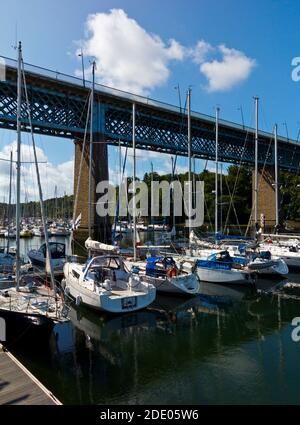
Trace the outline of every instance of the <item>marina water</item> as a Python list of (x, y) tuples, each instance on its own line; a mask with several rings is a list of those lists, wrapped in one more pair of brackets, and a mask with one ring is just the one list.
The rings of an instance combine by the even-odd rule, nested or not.
[[(292, 319), (300, 315), (300, 301), (295, 293), (283, 295), (280, 291), (281, 282), (267, 280), (257, 282), (257, 289), (232, 287), (202, 282), (199, 296), (191, 298), (168, 296), (158, 296), (154, 304), (146, 310), (117, 316), (110, 316), (71, 305), (70, 322), (56, 326), (45, 344), (17, 343), (11, 347), (12, 351), (37, 378), (64, 404), (168, 404), (178, 404), (182, 403), (205, 404), (300, 403), (300, 343), (292, 340)], [(24, 252), (43, 241), (35, 238), (22, 241)], [(290, 282), (300, 283), (300, 277), (290, 273), (289, 278)]]

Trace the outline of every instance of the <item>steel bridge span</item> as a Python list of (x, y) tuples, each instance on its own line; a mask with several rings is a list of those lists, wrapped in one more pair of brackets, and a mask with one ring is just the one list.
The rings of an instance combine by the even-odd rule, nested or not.
[[(187, 139), (187, 113), (178, 107), (96, 84), (95, 92), (93, 130), (97, 142), (94, 149), (93, 168), (94, 183), (108, 178), (107, 145), (115, 145), (132, 146), (132, 103), (136, 104), (136, 148), (186, 156), (188, 152)], [(91, 83), (72, 76), (27, 64), (24, 66), (34, 133), (71, 139), (75, 141), (75, 175), (78, 168), (82, 147), (82, 141), (86, 125), (87, 109)], [(219, 160), (228, 163), (254, 165), (254, 129), (220, 119), (219, 124)], [(272, 184), (272, 168), (274, 168), (274, 148), (273, 135), (259, 130), (259, 142), (258, 159), (261, 169), (265, 166), (269, 170), (262, 180), (261, 195), (259, 199), (259, 211), (265, 213), (267, 221), (272, 221), (274, 217), (274, 188)], [(6, 79), (0, 82), (0, 128), (16, 130), (17, 92), (17, 82), (16, 61), (9, 58), (3, 58), (6, 64)], [(192, 153), (194, 157), (210, 160), (215, 160), (215, 118), (192, 111), (191, 119)], [(293, 172), (298, 172), (300, 160), (300, 142), (278, 136), (278, 167)], [(79, 207), (84, 211), (87, 204), (88, 149), (87, 149), (80, 192)], [(25, 102), (22, 106), (22, 131), (30, 131)], [(94, 218), (95, 228), (99, 225), (96, 214)], [(82, 223), (87, 222), (87, 213), (84, 213)]]

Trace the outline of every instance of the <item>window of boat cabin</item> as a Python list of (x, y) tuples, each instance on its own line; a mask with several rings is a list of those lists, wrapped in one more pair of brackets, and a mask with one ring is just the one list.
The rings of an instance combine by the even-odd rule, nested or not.
[(113, 269), (119, 269), (120, 267), (120, 263), (118, 259), (116, 258), (107, 258), (107, 264), (106, 266)]
[(119, 269), (120, 267), (120, 262), (118, 258), (110, 257), (95, 257), (92, 262), (90, 266), (91, 270), (92, 269), (95, 267), (105, 267), (115, 269)]

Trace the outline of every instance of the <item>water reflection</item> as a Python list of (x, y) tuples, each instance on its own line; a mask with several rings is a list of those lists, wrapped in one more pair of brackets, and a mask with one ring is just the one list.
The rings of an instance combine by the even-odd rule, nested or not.
[[(71, 322), (56, 326), (45, 345), (40, 340), (35, 343), (27, 341), (13, 348), (14, 354), (65, 404), (132, 403), (140, 404), (221, 403), (300, 403), (300, 345), (291, 340), (291, 320), (300, 315), (300, 296), (299, 275), (290, 274), (289, 279), (290, 287), (283, 290), (284, 281), (259, 280), (255, 288), (246, 288), (201, 282), (200, 293), (198, 297), (188, 299), (179, 297), (159, 296), (147, 310), (120, 316), (110, 316), (72, 307), (70, 311)], [(23, 253), (42, 244), (42, 239), (34, 238), (30, 240), (21, 240)]]
[(147, 310), (120, 316), (109, 316), (93, 312), (82, 308), (70, 310), (71, 323), (56, 326), (47, 347), (42, 355), (33, 347), (16, 353), (36, 376), (65, 404), (132, 403), (142, 404), (153, 403), (163, 404), (170, 403), (299, 403), (300, 385), (300, 346), (291, 340), (291, 320), (300, 314), (300, 304), (298, 298), (288, 298), (279, 291), (270, 295), (270, 288), (265, 288), (259, 293), (250, 289), (202, 283), (200, 296), (191, 299), (161, 296)]

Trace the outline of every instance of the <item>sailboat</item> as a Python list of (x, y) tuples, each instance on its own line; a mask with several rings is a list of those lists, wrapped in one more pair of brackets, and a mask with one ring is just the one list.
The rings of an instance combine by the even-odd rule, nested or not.
[(157, 255), (152, 257), (147, 258), (146, 262), (141, 261), (131, 262), (125, 259), (125, 264), (130, 268), (139, 272), (143, 282), (146, 282), (155, 286), (158, 292), (173, 294), (190, 295), (197, 295), (199, 291), (199, 281), (197, 275), (195, 275), (194, 270), (184, 271), (174, 258), (170, 256)]
[[(203, 251), (199, 250), (193, 251), (192, 246), (192, 242), (195, 241), (195, 236), (194, 232), (190, 232), (189, 237), (189, 246), (188, 254), (184, 259), (186, 269), (189, 262), (193, 267), (195, 264), (197, 274), (200, 280), (201, 281), (226, 284), (253, 284), (255, 280), (253, 273), (247, 266), (246, 262), (232, 258), (228, 252), (220, 249), (212, 251), (210, 250)], [(215, 237), (217, 240), (218, 234), (218, 154), (219, 132), (219, 109), (217, 106), (216, 111), (215, 142)], [(195, 257), (192, 256), (194, 252)]]
[[(137, 261), (135, 257), (132, 261), (126, 261), (126, 265), (133, 270), (138, 270), (143, 281), (154, 285), (158, 292), (163, 292), (172, 294), (195, 295), (199, 292), (199, 280), (197, 276), (194, 272), (194, 270), (187, 271), (183, 271), (179, 263), (178, 265), (172, 256), (158, 255), (148, 257), (146, 261)], [(189, 123), (188, 128), (189, 150), (190, 153), (190, 96), (191, 92), (189, 88), (188, 93), (188, 121)], [(191, 208), (191, 197), (189, 197), (189, 208)]]
[[(269, 237), (258, 245), (261, 250), (268, 250), (272, 256), (278, 256), (286, 263), (288, 267), (296, 269), (300, 269), (300, 255), (299, 244), (298, 240), (287, 238), (283, 235), (274, 235)], [(274, 145), (275, 167), (275, 208), (276, 216), (275, 229), (279, 229), (279, 200), (278, 165), (278, 154), (277, 131), (277, 124), (275, 124), (274, 129)]]
[[(265, 250), (257, 250), (256, 244), (252, 247), (253, 243), (242, 240), (242, 246), (249, 248), (243, 250), (243, 253), (240, 252), (240, 244), (234, 245), (224, 242), (219, 248), (209, 243), (206, 250), (198, 250), (201, 257), (197, 264), (197, 272), (202, 279), (212, 282), (226, 282), (231, 283), (232, 276), (232, 283), (253, 283), (255, 280), (255, 275), (261, 275), (284, 276), (288, 274), (288, 268), (284, 260), (278, 256), (265, 252)], [(257, 223), (257, 200), (258, 186), (257, 182), (258, 152), (258, 97), (255, 98), (256, 120), (255, 143), (255, 180), (254, 201), (255, 223)], [(216, 241), (220, 242), (220, 235), (218, 232), (218, 203), (217, 199), (218, 195), (218, 135), (218, 109), (216, 115), (216, 165), (215, 188), (215, 227)], [(199, 240), (194, 233), (190, 235), (190, 239), (199, 246), (203, 241)], [(213, 269), (210, 272), (209, 268)]]
[(28, 106), (28, 98), (24, 73), (22, 71), (22, 65), (23, 63), (21, 41), (18, 47), (17, 97), (17, 168), (16, 215), (16, 270), (15, 285), (7, 287), (7, 283), (0, 282), (0, 315), (5, 321), (9, 339), (17, 338), (26, 330), (26, 337), (43, 333), (45, 336), (46, 330), (51, 330), (55, 323), (65, 320), (62, 308), (62, 303), (60, 298), (55, 291), (55, 284), (52, 266), (51, 265), (51, 254), (49, 250), (48, 240), (46, 236), (47, 249), (50, 265), (51, 291), (47, 290), (43, 293), (42, 288), (38, 288), (33, 281), (26, 284), (23, 280), (21, 274), (20, 241), (20, 232), (21, 218), (20, 214), (21, 176), (21, 111), (22, 75), (23, 77), (29, 123), (30, 124), (35, 164), (39, 191), (39, 196), (44, 229), (46, 226), (46, 221), (44, 215), (44, 210), (42, 193), (35, 145), (32, 126), (31, 117)]
[[(82, 304), (94, 309), (114, 313), (121, 313), (143, 309), (153, 302), (156, 296), (156, 290), (153, 285), (142, 281), (139, 275), (128, 269), (120, 255), (114, 254), (116, 247), (100, 243), (91, 239), (91, 210), (92, 206), (91, 201), (92, 179), (90, 167), (89, 194), (89, 238), (86, 242), (86, 246), (88, 247), (89, 257), (85, 264), (79, 264), (74, 260), (66, 262), (63, 269), (65, 278), (62, 282), (66, 294), (75, 299), (77, 305)], [(93, 62), (92, 72), (93, 80), (90, 102), (90, 158), (92, 158), (93, 138), (93, 125), (92, 121), (93, 113), (95, 74), (95, 62)], [(136, 177), (135, 168), (135, 103), (133, 103), (133, 140), (134, 162), (134, 186)], [(97, 256), (90, 258), (91, 253), (98, 249), (109, 252), (108, 254)], [(134, 213), (134, 257), (136, 260), (136, 218)], [(79, 186), (79, 180), (77, 186), (77, 191)], [(135, 187), (133, 193), (135, 197)], [(74, 206), (74, 214), (76, 209)]]

